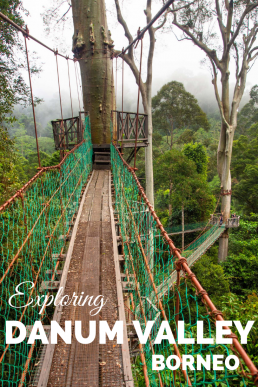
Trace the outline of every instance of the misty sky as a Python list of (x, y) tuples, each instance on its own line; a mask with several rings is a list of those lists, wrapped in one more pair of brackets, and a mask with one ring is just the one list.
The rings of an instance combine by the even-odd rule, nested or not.
[[(186, 41), (179, 42), (171, 30), (157, 35), (153, 72), (153, 96), (166, 83), (175, 79), (183, 83), (187, 91), (191, 92), (198, 100), (202, 108), (209, 112), (217, 109), (211, 79), (210, 69), (200, 63), (204, 57), (201, 51), (190, 42)], [(58, 96), (58, 88), (54, 54), (30, 40), (28, 43), (30, 52), (36, 51), (42, 66), (42, 71), (39, 77), (34, 77), (33, 82), (34, 93), (45, 101), (38, 109), (38, 114), (43, 120), (43, 124), (50, 120), (60, 117), (60, 112)], [(44, 42), (53, 48), (57, 48), (64, 53), (72, 57), (71, 51), (73, 30), (72, 21), (72, 12), (69, 13), (70, 21), (57, 32), (51, 30), (51, 38), (45, 33), (42, 15), (49, 6), (53, 4), (54, 0), (23, 0), (24, 6), (31, 14), (25, 18), (31, 34)], [(143, 28), (146, 24), (146, 19), (143, 12), (146, 1), (140, 0), (134, 0), (130, 1), (120, 0), (122, 11), (134, 37), (139, 26)], [(128, 45), (121, 26), (116, 22), (114, 0), (106, 0), (108, 24), (117, 50)], [(131, 111), (136, 110), (137, 90), (134, 79), (129, 68), (125, 64), (125, 109)], [(67, 74), (67, 60), (60, 58), (59, 62), (62, 98), (64, 106), (65, 116), (70, 116), (69, 88)], [(258, 62), (256, 62), (248, 75), (245, 95), (243, 102), (247, 101), (251, 87), (258, 82)], [(74, 75), (73, 63), (71, 63), (72, 88), (74, 111), (78, 110), (78, 102), (76, 85)], [(117, 95), (117, 107), (121, 106), (121, 60), (119, 60)], [(143, 70), (146, 74), (146, 62), (148, 46), (148, 35), (144, 39), (144, 54)], [(158, 11), (161, 2), (157, 2), (153, 10), (153, 15)], [(61, 11), (66, 11), (68, 5), (64, 3)], [(139, 58), (139, 48), (134, 54)]]

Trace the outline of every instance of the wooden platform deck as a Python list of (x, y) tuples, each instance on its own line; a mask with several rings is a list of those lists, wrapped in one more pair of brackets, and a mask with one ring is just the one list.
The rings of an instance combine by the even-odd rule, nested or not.
[[(72, 344), (65, 344), (61, 338), (56, 345), (48, 344), (47, 354), (43, 365), (38, 387), (64, 387), (83, 386), (94, 387), (101, 386), (105, 387), (118, 386), (133, 387), (128, 345), (117, 345), (116, 340), (111, 341), (107, 338), (107, 344), (98, 344), (98, 320), (106, 320), (111, 328), (121, 317), (119, 310), (119, 282), (114, 258), (117, 254), (113, 241), (115, 241), (112, 209), (111, 202), (111, 172), (107, 170), (94, 171), (79, 211), (71, 255), (70, 263), (68, 268), (64, 294), (71, 296), (76, 293), (93, 296), (103, 295), (108, 301), (99, 314), (90, 317), (90, 308), (86, 302), (85, 306), (75, 307), (71, 305), (64, 307), (54, 319), (60, 320), (60, 324), (63, 329), (66, 320), (72, 320)], [(88, 337), (89, 329), (89, 320), (96, 320), (97, 326), (96, 339), (90, 344), (81, 344), (74, 338), (74, 324), (77, 320), (82, 321), (82, 337)], [(124, 325), (126, 333), (126, 321)]]

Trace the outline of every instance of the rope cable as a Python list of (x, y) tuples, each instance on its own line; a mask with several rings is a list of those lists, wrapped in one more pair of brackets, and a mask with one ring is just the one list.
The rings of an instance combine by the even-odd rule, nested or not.
[(66, 148), (65, 139), (65, 135), (63, 117), (62, 101), (61, 94), (60, 81), (59, 74), (58, 59), (57, 55), (58, 51), (56, 49), (55, 55), (56, 59), (57, 77), (58, 81), (59, 97), (60, 104), (61, 118), (61, 142), (60, 144), (61, 148), (60, 154), (61, 160), (64, 156), (64, 151)]
[(70, 96), (70, 100), (71, 106), (72, 118), (73, 116), (73, 112), (72, 97), (71, 89), (70, 74), (69, 66), (69, 62), (68, 58), (69, 59), (67, 56), (67, 61), (68, 73), (69, 86)]
[(37, 149), (38, 163), (40, 169), (41, 167), (40, 157), (39, 150), (38, 138), (37, 131), (37, 126), (35, 114), (35, 110), (33, 94), (32, 88), (31, 73), (29, 61), (29, 58), (27, 44), (28, 33), (28, 29), (26, 27), (27, 34), (24, 34), (25, 47), (26, 53), (27, 62), (27, 66), (29, 78), (30, 88), (31, 96), (31, 100), (33, 115), (34, 125), (35, 131), (36, 145)]

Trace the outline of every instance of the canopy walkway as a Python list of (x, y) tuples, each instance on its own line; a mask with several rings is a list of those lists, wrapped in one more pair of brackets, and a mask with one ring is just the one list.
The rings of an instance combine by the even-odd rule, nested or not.
[[(215, 243), (225, 230), (225, 224), (219, 225), (217, 224), (211, 228), (198, 238), (192, 243), (184, 250), (184, 255), (187, 260), (188, 267), (190, 267)], [(172, 286), (176, 283), (177, 279), (177, 271), (171, 267), (171, 272), (165, 280), (159, 285), (158, 290), (159, 294), (167, 294)], [(153, 299), (155, 295), (153, 293), (152, 298)]]
[[(189, 268), (224, 231), (224, 226), (215, 225), (187, 248), (184, 259), (167, 234), (150, 204), (134, 172), (122, 157), (115, 145), (111, 145), (111, 158), (112, 176), (109, 170), (92, 170), (93, 164), (89, 117), (86, 115), (83, 141), (74, 147), (57, 166), (41, 168), (37, 175), (0, 208), (1, 242), (1, 350), (1, 386), (8, 386), (122, 386), (133, 387), (140, 380), (147, 386), (200, 386), (204, 384), (214, 386), (224, 383), (228, 386), (249, 385), (248, 372), (255, 376), (257, 370), (235, 336), (233, 340), (234, 349), (241, 360), (241, 372), (228, 370), (203, 372), (179, 369), (175, 372), (168, 370), (156, 371), (152, 370), (152, 354), (168, 356), (175, 353), (181, 360), (183, 354), (196, 354), (192, 345), (168, 344), (167, 340), (154, 345), (155, 336), (163, 320), (167, 320), (176, 336), (178, 320), (185, 320), (187, 336), (194, 337), (197, 320), (208, 322), (206, 337), (214, 337), (215, 321), (223, 319), (198, 281)], [(56, 308), (44, 305), (40, 314), (38, 306), (31, 306), (29, 302), (39, 296), (55, 295), (63, 288), (67, 298), (79, 293), (96, 297), (101, 294), (107, 301), (100, 313), (92, 316), (90, 305), (78, 306), (57, 304)], [(89, 323), (91, 321), (107, 321), (111, 327), (117, 320), (123, 321), (123, 345), (108, 339), (105, 345), (99, 345), (98, 330), (95, 340), (88, 344), (76, 342), (74, 326), (77, 320), (82, 322), (82, 337), (89, 337)], [(59, 337), (57, 343), (42, 344), (40, 339), (29, 344), (27, 340), (35, 321), (41, 321), (47, 337), (50, 337), (50, 323), (55, 320), (65, 330), (65, 322), (71, 321), (71, 345)], [(6, 344), (6, 324), (9, 320), (22, 322), (27, 328), (27, 338), (16, 344)], [(147, 321), (155, 321), (154, 326), (145, 346), (139, 343), (132, 326), (132, 320), (138, 320), (144, 330)], [(213, 345), (202, 346), (196, 351), (203, 356), (211, 353), (228, 355), (232, 353), (230, 345)], [(18, 286), (21, 293), (14, 306), (21, 305), (25, 308), (13, 308), (8, 301)], [(131, 364), (136, 361), (142, 368), (142, 373), (133, 371)], [(14, 329), (13, 338), (19, 336), (19, 329)]]
[[(38, 148), (39, 172), (0, 208), (0, 306), (0, 350), (0, 386), (5, 387), (70, 387), (74, 386), (103, 387), (119, 386), (132, 387), (142, 386), (151, 387), (212, 386), (217, 387), (258, 386), (258, 370), (238, 340), (237, 336), (231, 332), (232, 344), (180, 344), (178, 340), (179, 322), (184, 320), (187, 338), (196, 337), (197, 321), (203, 321), (205, 329), (204, 338), (215, 338), (216, 321), (225, 319), (189, 267), (219, 238), (229, 224), (219, 227), (216, 218), (212, 227), (186, 249), (183, 257), (166, 232), (144, 192), (135, 173), (135, 169), (129, 166), (120, 152), (120, 148), (134, 146), (134, 165), (138, 148), (147, 146), (147, 116), (117, 111), (116, 130), (111, 144), (92, 144), (89, 114), (82, 112), (75, 118), (72, 111), (72, 118), (52, 121), (56, 149), (60, 150), (61, 161), (57, 166), (41, 167)], [(241, 363), (235, 371), (223, 366), (221, 370), (207, 370), (202, 364), (201, 369), (182, 368), (182, 356), (187, 355), (197, 356), (216, 355), (230, 356), (235, 353)], [(156, 354), (165, 356), (176, 355), (180, 362), (179, 369), (172, 371), (166, 367), (158, 372), (152, 368), (152, 356)], [(0, 17), (24, 34), (29, 73), (30, 71), (26, 39), (31, 38), (55, 54), (59, 87), (58, 58), (63, 57), (69, 66), (70, 59), (43, 44), (0, 12)], [(115, 337), (105, 338), (105, 345), (100, 339), (106, 331), (97, 324), (105, 321), (112, 329), (117, 320), (122, 322), (122, 343), (117, 343)], [(163, 339), (159, 345), (154, 341), (163, 321), (167, 321), (176, 341), (172, 344)], [(138, 321), (144, 331), (149, 320), (154, 323), (145, 345), (140, 342), (133, 327), (132, 321)], [(167, 8), (167, 3), (129, 46), (133, 45)], [(52, 333), (52, 326), (60, 326), (57, 341)], [(36, 139), (37, 133), (32, 89), (30, 80)], [(81, 336), (79, 341), (75, 329), (81, 325)], [(95, 336), (91, 339), (91, 325), (96, 326)], [(6, 329), (10, 322), (17, 324), (13, 330)], [(100, 299), (104, 302), (96, 313), (91, 313), (101, 305)], [(237, 225), (232, 221), (232, 228)]]

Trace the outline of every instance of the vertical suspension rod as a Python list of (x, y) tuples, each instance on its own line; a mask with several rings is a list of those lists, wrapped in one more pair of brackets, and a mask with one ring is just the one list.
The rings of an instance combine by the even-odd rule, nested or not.
[(55, 53), (56, 60), (57, 76), (58, 81), (59, 95), (60, 104), (61, 118), (61, 141), (60, 145), (61, 147), (60, 156), (62, 160), (64, 156), (64, 151), (63, 146), (63, 144), (65, 148), (64, 136), (65, 136), (64, 130), (63, 113), (62, 106), (61, 91), (60, 84), (59, 73), (58, 60), (57, 53), (58, 55), (58, 50), (56, 50)]
[(31, 74), (29, 60), (27, 44), (27, 35), (29, 32), (27, 26), (26, 29), (27, 34), (24, 34), (25, 46), (27, 61), (27, 65), (29, 78), (31, 97), (32, 108), (33, 114), (34, 123), (36, 142), (37, 151), (38, 161), (39, 167), (41, 168), (40, 156), (39, 151), (38, 137), (37, 132), (37, 126), (35, 114), (34, 100), (33, 95), (32, 87)]
[(73, 116), (73, 110), (72, 99), (71, 88), (70, 75), (69, 64), (69, 60), (68, 60), (69, 58), (67, 57), (68, 74), (69, 85), (70, 97), (71, 106), (72, 118)]

